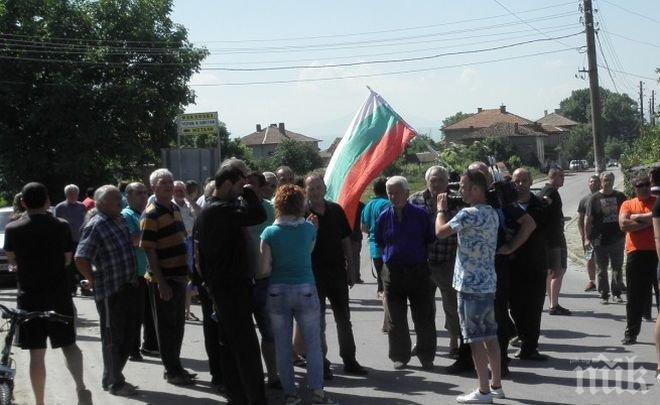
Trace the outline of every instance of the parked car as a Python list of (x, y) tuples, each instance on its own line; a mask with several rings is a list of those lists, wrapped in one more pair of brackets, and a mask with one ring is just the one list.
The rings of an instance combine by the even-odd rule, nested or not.
[(0, 283), (4, 285), (10, 283), (16, 283), (16, 275), (14, 272), (10, 272), (8, 263), (7, 258), (3, 249), (4, 245), (4, 231), (5, 227), (9, 221), (13, 210), (11, 207), (7, 207), (3, 208), (0, 208)]
[(583, 165), (581, 161), (579, 160), (571, 160), (569, 163), (569, 169), (574, 171), (578, 171), (583, 170)]

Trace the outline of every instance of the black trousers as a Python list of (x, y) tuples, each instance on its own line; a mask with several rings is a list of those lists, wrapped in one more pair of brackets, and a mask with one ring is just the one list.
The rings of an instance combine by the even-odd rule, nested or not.
[(135, 339), (136, 327), (138, 315), (137, 286), (126, 284), (118, 291), (102, 300), (96, 301), (96, 304), (100, 319), (103, 365), (102, 388), (118, 388), (126, 382), (122, 372), (132, 350)]
[(180, 360), (180, 354), (184, 335), (185, 321), (185, 304), (186, 288), (186, 284), (168, 280), (168, 283), (172, 290), (172, 298), (167, 301), (162, 300), (156, 288), (154, 290), (156, 300), (157, 324), (161, 359), (166, 372), (170, 376), (174, 376), (182, 374), (184, 370)]
[[(150, 312), (150, 305), (148, 301), (146, 280), (142, 277), (138, 277), (137, 282), (136, 293), (137, 317), (135, 327), (136, 329), (133, 342), (131, 346), (132, 347), (130, 355), (138, 355), (140, 352), (140, 339), (142, 327), (144, 323), (147, 310)], [(151, 316), (149, 318), (153, 321)]]
[[(498, 327), (498, 338), (501, 355), (501, 362), (503, 366), (508, 364), (510, 360), (508, 356), (508, 347), (510, 338), (515, 335), (515, 326), (509, 314), (510, 281), (510, 261), (508, 256), (500, 255), (495, 255), (495, 267), (497, 278), (496, 292), (494, 305), (495, 307), (495, 316)], [(464, 362), (468, 364), (472, 363), (471, 350), (469, 345), (463, 341), (463, 337), (461, 334), (459, 352), (459, 357), (457, 361)]]
[(143, 332), (143, 337), (142, 348), (151, 351), (159, 351), (158, 341), (155, 328), (153, 313), (155, 310), (151, 302), (150, 293), (151, 288), (154, 292), (156, 296), (158, 293), (156, 284), (149, 285), (149, 283), (145, 281), (144, 309)]
[(511, 263), (511, 289), (509, 298), (511, 313), (518, 336), (521, 341), (521, 353), (529, 354), (538, 350), (542, 314), (545, 298), (547, 274), (547, 265), (543, 263), (536, 264), (534, 258), (524, 257), (515, 257)]
[(264, 380), (264, 375), (259, 344), (252, 316), (252, 284), (246, 280), (234, 284), (224, 289), (214, 289), (212, 293), (219, 323), (220, 343), (220, 362), (222, 374), (228, 397), (230, 403), (237, 404), (261, 405), (266, 403)]
[[(338, 337), (340, 356), (345, 364), (354, 361), (356, 356), (356, 347), (350, 319), (349, 299), (348, 286), (345, 281), (327, 281), (317, 280), (316, 288), (320, 303), (321, 319), (321, 335), (322, 349), (325, 359), (328, 351), (327, 342), (325, 335), (326, 327), (325, 313), (326, 309), (326, 297), (330, 302), (335, 320)], [(328, 360), (324, 360), (325, 364), (329, 364)]]
[(658, 258), (655, 251), (635, 251), (627, 255), (626, 272), (627, 289), (626, 320), (627, 324), (625, 332), (625, 336), (631, 338), (636, 338), (640, 332), (643, 313), (648, 309), (649, 303), (649, 293), (654, 283), (657, 283), (657, 271)]
[(410, 304), (410, 308), (417, 340), (417, 355), (421, 362), (433, 362), (436, 352), (436, 344), (437, 334), (435, 326), (435, 313), (434, 302), (430, 296), (435, 293), (435, 285), (431, 280), (428, 266), (424, 264), (407, 267), (390, 264), (385, 264), (382, 273), (386, 299), (390, 317), (388, 336), (389, 346), (389, 358), (393, 361), (409, 362), (411, 355), (411, 340), (409, 330), (407, 314), (408, 300)]
[(204, 286), (198, 286), (198, 297), (201, 304), (203, 319), (203, 325), (204, 343), (209, 363), (209, 370), (213, 380), (218, 383), (222, 382), (222, 376), (220, 362), (220, 352), (221, 348), (219, 334), (219, 326), (217, 321), (212, 318), (214, 311), (212, 300)]

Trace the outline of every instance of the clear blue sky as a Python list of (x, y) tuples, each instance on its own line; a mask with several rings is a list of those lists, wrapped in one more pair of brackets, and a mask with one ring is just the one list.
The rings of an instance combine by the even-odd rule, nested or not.
[[(245, 72), (226, 72), (208, 68), (260, 68), (278, 66), (306, 66), (416, 57), (452, 52), (488, 48), (547, 37), (581, 32), (579, 1), (552, 0), (548, 1), (498, 0), (527, 24), (510, 14), (494, 0), (448, 1), (335, 0), (331, 1), (240, 1), (176, 0), (172, 19), (188, 28), (191, 42), (209, 49), (212, 53), (204, 62), (202, 71), (191, 79), (197, 95), (196, 105), (187, 106), (187, 112), (217, 111), (234, 136), (243, 136), (253, 132), (256, 124), (285, 122), (288, 129), (327, 141), (342, 135), (353, 115), (367, 95), (366, 84), (378, 92), (412, 125), (421, 132), (440, 127), (442, 119), (458, 111), (473, 112), (479, 107), (496, 108), (503, 102), (509, 111), (531, 119), (538, 119), (545, 110), (552, 111), (572, 90), (588, 86), (588, 81), (575, 77), (578, 68), (587, 66), (585, 54), (572, 50), (489, 63), (482, 62), (584, 46), (585, 34), (556, 41), (538, 42), (494, 51), (440, 57), (428, 60), (318, 69)], [(593, 0), (604, 30), (600, 36), (610, 68), (653, 78), (655, 68), (660, 66), (660, 2), (652, 0)], [(229, 86), (225, 84), (361, 75), (439, 68), (413, 73), (324, 81), (277, 84)], [(659, 88), (656, 81), (612, 73), (619, 92), (626, 92), (636, 99), (639, 79), (644, 82), (646, 95)], [(605, 69), (600, 69), (601, 86), (614, 90), (614, 86)], [(650, 43), (641, 45), (620, 36)], [(624, 11), (614, 5), (619, 5), (640, 15)], [(599, 63), (605, 64), (599, 52)]]

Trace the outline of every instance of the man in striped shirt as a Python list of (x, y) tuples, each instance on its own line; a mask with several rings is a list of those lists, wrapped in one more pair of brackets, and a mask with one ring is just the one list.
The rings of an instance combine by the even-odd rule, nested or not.
[(165, 169), (158, 169), (150, 175), (150, 183), (156, 199), (146, 208), (144, 216), (140, 223), (141, 237), (140, 246), (147, 253), (152, 280), (156, 282), (158, 287), (158, 294), (155, 294), (157, 335), (159, 339), (160, 354), (165, 370), (165, 377), (169, 383), (176, 385), (194, 385), (194, 375), (186, 371), (181, 364), (180, 356), (185, 324), (185, 289), (188, 278), (187, 255), (185, 243), (186, 233), (179, 209), (172, 201), (174, 183), (172, 173)]

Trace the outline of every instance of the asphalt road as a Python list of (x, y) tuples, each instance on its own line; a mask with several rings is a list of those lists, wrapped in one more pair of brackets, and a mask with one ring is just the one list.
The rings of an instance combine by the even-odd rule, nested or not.
[[(587, 278), (580, 267), (571, 265), (565, 279), (561, 304), (574, 312), (572, 317), (543, 316), (540, 350), (552, 357), (548, 362), (511, 361), (511, 376), (503, 381), (508, 399), (494, 401), (505, 404), (620, 404), (626, 402), (638, 404), (657, 404), (660, 387), (655, 381), (655, 351), (652, 338), (652, 323), (644, 322), (638, 345), (624, 347), (619, 344), (625, 325), (625, 304), (600, 305), (597, 294), (581, 291)], [(456, 396), (476, 387), (476, 375), (453, 376), (445, 374), (441, 368), (453, 362), (447, 356), (447, 335), (443, 327), (442, 311), (437, 311), (438, 348), (434, 371), (423, 371), (415, 358), (408, 369), (395, 371), (387, 355), (387, 336), (381, 333), (382, 313), (380, 303), (376, 298), (376, 287), (367, 258), (363, 249), (363, 278), (368, 282), (351, 289), (351, 305), (358, 360), (371, 371), (365, 378), (344, 375), (339, 364), (335, 366), (335, 379), (329, 382), (326, 388), (342, 404), (425, 404), (454, 403)], [(195, 404), (224, 403), (224, 399), (211, 391), (204, 352), (201, 323), (187, 322), (183, 352), (184, 366), (200, 374), (198, 386), (182, 388), (167, 385), (162, 378), (162, 367), (159, 361), (150, 359), (140, 363), (129, 363), (124, 371), (129, 381), (140, 386), (140, 395), (131, 399), (116, 398), (102, 391), (100, 385), (102, 367), (97, 311), (89, 298), (75, 298), (79, 313), (78, 340), (85, 357), (85, 380), (92, 390), (96, 404)], [(75, 404), (73, 382), (65, 368), (62, 353), (50, 350), (47, 355), (48, 372), (47, 385), (47, 404)], [(567, 176), (565, 186), (561, 190), (566, 215), (572, 216), (584, 189), (590, 171)], [(28, 357), (26, 352), (14, 349), (17, 365), (16, 388), (17, 404), (33, 403), (28, 376)], [(329, 360), (339, 363), (336, 335), (332, 316), (328, 315)], [(15, 290), (0, 291), (0, 302), (14, 305)], [(281, 394), (276, 391), (268, 393), (275, 404), (281, 403)], [(304, 386), (304, 369), (295, 369)], [(193, 310), (199, 315), (199, 307)]]

